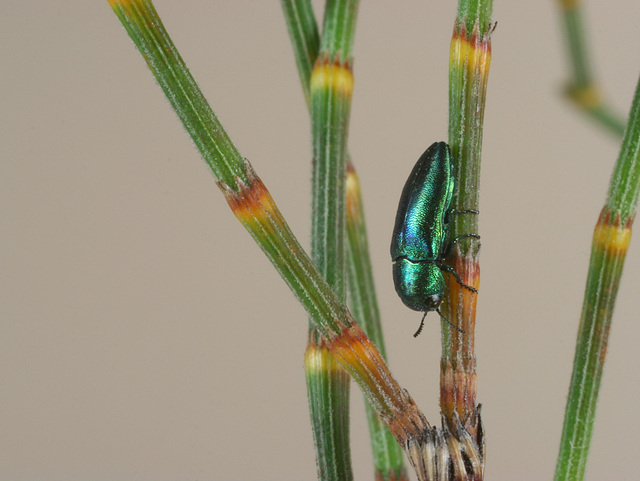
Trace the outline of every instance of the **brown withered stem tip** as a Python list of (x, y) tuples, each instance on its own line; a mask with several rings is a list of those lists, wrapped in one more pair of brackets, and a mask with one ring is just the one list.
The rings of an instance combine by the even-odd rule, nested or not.
[(459, 420), (458, 415), (454, 414), (454, 426), (453, 431), (449, 429), (447, 424), (443, 418), (443, 428), (431, 428), (423, 432), (421, 436), (408, 439), (405, 447), (405, 451), (410, 462), (416, 471), (420, 481), (460, 480), (469, 481), (469, 480), (480, 481), (484, 479), (484, 432), (480, 414), (481, 406), (477, 406), (476, 425), (477, 437), (475, 441)]

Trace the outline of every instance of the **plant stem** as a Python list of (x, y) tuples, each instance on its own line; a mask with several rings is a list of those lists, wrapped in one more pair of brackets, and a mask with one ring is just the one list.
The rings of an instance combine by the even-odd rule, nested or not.
[(555, 476), (556, 481), (578, 481), (584, 478), (600, 385), (605, 359), (610, 326), (625, 258), (631, 236), (631, 229), (636, 210), (640, 188), (640, 80), (635, 94), (621, 150), (611, 180), (606, 202), (601, 212), (594, 231), (589, 269), (578, 335), (572, 376), (565, 413), (564, 424)]
[(351, 69), (353, 39), (358, 0), (331, 0), (326, 3), (325, 23), (319, 54), (312, 72), (310, 87), (313, 147), (312, 257), (327, 280), (340, 297), (344, 297), (344, 284), (346, 271), (345, 254), (345, 205), (346, 147), (353, 81), (353, 75)]
[[(458, 211), (478, 210), (479, 196), (480, 167), (485, 101), (491, 55), (491, 27), (492, 1), (470, 1), (460, 0), (450, 51), (449, 130), (449, 141), (453, 156), (456, 181), (452, 206)], [(443, 321), (441, 373), (441, 409), (446, 422), (451, 426), (456, 415), (473, 434), (477, 432), (476, 395), (477, 390), (475, 353), (474, 346), (475, 336), (476, 294), (460, 285), (454, 277), (449, 275), (447, 281), (449, 294), (443, 310), (450, 320), (465, 332), (456, 331)], [(464, 283), (477, 289), (479, 285), (479, 242), (472, 238), (463, 238), (455, 246), (447, 262), (458, 274)], [(478, 232), (478, 215), (467, 213), (452, 215), (451, 239)]]
[[(353, 84), (352, 65), (352, 50), (358, 0), (329, 0), (326, 4), (324, 24), (319, 53), (312, 70), (309, 91), (311, 108), (313, 153), (311, 254), (313, 261), (341, 301), (345, 302), (346, 259), (345, 194), (346, 146)], [(310, 319), (309, 341), (305, 356), (307, 384), (319, 479), (329, 481), (350, 481), (353, 477), (351, 465), (349, 435), (349, 377), (338, 365), (324, 345), (321, 333), (315, 329)]]
[[(452, 204), (454, 212), (451, 216), (450, 242), (453, 247), (446, 261), (467, 287), (479, 288), (479, 241), (465, 235), (478, 233), (478, 215), (460, 211), (478, 210), (481, 150), (486, 92), (491, 56), (491, 32), (492, 0), (460, 0), (450, 50), (449, 77), (449, 142), (452, 152), (456, 179)], [(442, 320), (442, 346), (440, 391), (440, 405), (445, 431), (464, 432), (473, 440), (468, 451), (474, 453), (478, 467), (473, 470), (469, 479), (480, 480), (484, 475), (484, 434), (479, 408), (476, 404), (477, 385), (475, 347), (476, 293), (465, 287), (452, 275), (446, 275), (447, 295), (441, 309), (445, 317), (462, 330), (456, 330)]]
[[(143, 56), (149, 67), (153, 72), (160, 86), (205, 160), (217, 178), (234, 188), (238, 188), (235, 176), (246, 182), (247, 178), (242, 158), (206, 100), (165, 30), (151, 1), (124, 1), (108, 0), (123, 25)], [(143, 24), (150, 19), (157, 21), (157, 26)]]
[(313, 67), (318, 56), (320, 41), (317, 24), (310, 0), (280, 0), (293, 49), (301, 85), (303, 89), (304, 97), (308, 107), (310, 108), (310, 80)]
[[(367, 239), (367, 234), (360, 186), (357, 174), (351, 163), (347, 165), (347, 214), (349, 303), (355, 318), (380, 351), (382, 356), (386, 359), (385, 347), (375, 289)], [(376, 481), (408, 481), (402, 450), (387, 427), (380, 419), (370, 404), (365, 398), (365, 404), (374, 463)]]
[(566, 95), (574, 104), (593, 119), (612, 133), (621, 137), (625, 128), (624, 120), (618, 114), (613, 112), (602, 98), (600, 92), (593, 79), (592, 70), (589, 60), (590, 56), (586, 45), (581, 6), (581, 0), (559, 0), (559, 4), (563, 17), (563, 22), (571, 71), (571, 78), (566, 88)]
[[(368, 247), (364, 213), (357, 173), (348, 158), (346, 186), (347, 196), (347, 215), (346, 219), (349, 301), (354, 317), (381, 352), (382, 356), (386, 358), (383, 338)], [(282, 6), (293, 47), (301, 83), (307, 104), (310, 108), (309, 90), (310, 73), (318, 53), (320, 41), (314, 15), (309, 0), (281, 0)], [(381, 421), (369, 403), (365, 399), (367, 416), (373, 455), (376, 479), (385, 481), (406, 479), (406, 471), (401, 449), (387, 427)]]
[[(380, 418), (388, 427), (407, 455), (420, 481), (440, 479), (453, 469), (454, 476), (463, 477), (469, 472), (480, 474), (480, 461), (469, 434), (460, 426), (452, 432), (432, 428), (407, 391), (400, 386), (392, 375), (379, 351), (356, 322), (298, 243), (265, 186), (247, 161), (242, 162), (240, 155), (217, 122), (212, 120), (213, 113), (196, 85), (177, 52), (150, 0), (108, 0), (154, 74), (186, 127), (196, 124), (197, 128), (187, 130), (193, 138), (200, 134), (199, 129), (214, 134), (206, 136), (202, 144), (196, 143), (202, 154), (212, 152), (211, 158), (207, 160), (231, 209), (264, 252), (308, 313), (322, 337), (323, 345), (360, 386)], [(221, 176), (229, 174), (225, 169), (238, 173), (229, 182)], [(203, 117), (200, 113), (208, 109), (211, 113), (209, 117)], [(183, 83), (182, 75), (189, 77), (189, 82)], [(286, 335), (278, 340), (287, 343)]]

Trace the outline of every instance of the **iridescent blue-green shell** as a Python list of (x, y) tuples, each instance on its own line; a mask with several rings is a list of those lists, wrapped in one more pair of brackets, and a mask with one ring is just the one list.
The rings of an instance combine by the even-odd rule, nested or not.
[(437, 142), (430, 146), (418, 160), (407, 180), (401, 195), (395, 222), (391, 246), (391, 255), (394, 262), (394, 279), (396, 290), (405, 304), (414, 310), (425, 311), (437, 309), (444, 291), (444, 279), (438, 264), (440, 262), (448, 232), (448, 220), (454, 187), (453, 166), (449, 146), (444, 142)]

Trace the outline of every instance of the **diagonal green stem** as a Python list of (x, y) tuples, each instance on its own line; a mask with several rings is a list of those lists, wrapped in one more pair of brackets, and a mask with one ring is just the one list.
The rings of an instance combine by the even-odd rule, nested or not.
[[(242, 159), (233, 143), (218, 120), (176, 49), (163, 26), (151, 1), (131, 1), (121, 2), (109, 1), (113, 8), (154, 74), (160, 86), (205, 160), (217, 177), (229, 185), (238, 187), (234, 176), (247, 181)], [(150, 17), (158, 20), (157, 28), (145, 28), (144, 24)]]
[(593, 78), (592, 67), (589, 61), (590, 57), (585, 38), (583, 18), (580, 0), (557, 0), (562, 13), (566, 42), (571, 72), (571, 77), (566, 89), (567, 96), (585, 113), (612, 133), (619, 136), (623, 135), (625, 127), (624, 120), (607, 105), (602, 99)]
[(640, 79), (636, 90), (621, 150), (611, 180), (606, 202), (595, 228), (584, 300), (577, 340), (572, 377), (567, 402), (563, 429), (555, 475), (555, 481), (580, 481), (584, 478), (601, 380), (605, 361), (608, 338), (614, 308), (627, 250), (631, 236), (631, 227), (636, 211), (640, 189)]
[[(248, 162), (244, 162), (217, 120), (177, 52), (150, 0), (108, 0), (158, 81), (194, 140), (204, 132), (203, 142), (195, 142), (203, 155), (212, 153), (207, 160), (233, 212), (246, 228), (307, 311), (322, 336), (322, 341), (336, 360), (357, 382), (380, 417), (390, 429), (418, 470), (426, 462), (438, 464), (433, 456), (435, 443), (448, 443), (459, 461), (467, 445), (466, 441), (460, 441), (446, 433), (435, 432), (408, 393), (393, 377), (379, 351), (354, 320), (295, 238), (266, 188)], [(427, 480), (422, 471), (417, 471), (419, 480)], [(449, 465), (446, 458), (440, 469), (448, 469)], [(337, 85), (345, 86), (343, 77)], [(281, 337), (278, 342), (287, 342), (286, 337)], [(209, 116), (203, 116), (201, 112), (210, 112)]]

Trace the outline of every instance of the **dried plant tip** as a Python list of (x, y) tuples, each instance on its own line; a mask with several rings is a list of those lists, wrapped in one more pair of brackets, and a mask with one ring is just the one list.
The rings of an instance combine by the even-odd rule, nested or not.
[(428, 479), (437, 479), (438, 469), (438, 447), (436, 444), (436, 437), (434, 431), (428, 431), (422, 448), (422, 452), (424, 459), (425, 472)]
[(438, 472), (438, 481), (448, 481), (452, 472), (452, 464), (450, 460), (450, 456), (448, 444), (446, 441), (443, 430), (437, 430), (435, 434), (435, 438), (437, 455), (437, 459), (436, 463)]
[(484, 469), (478, 447), (458, 421), (459, 431), (462, 440), (451, 432), (446, 426), (442, 428), (432, 428), (424, 432), (422, 436), (413, 437), (407, 440), (405, 451), (410, 462), (416, 471), (419, 481), (483, 480)]
[(460, 443), (459, 446), (460, 451), (465, 460), (468, 467), (467, 471), (475, 475), (484, 473), (484, 460), (482, 456), (482, 449), (480, 443), (476, 443), (467, 429), (462, 424), (456, 411), (454, 414), (454, 424), (455, 430), (454, 435)]

